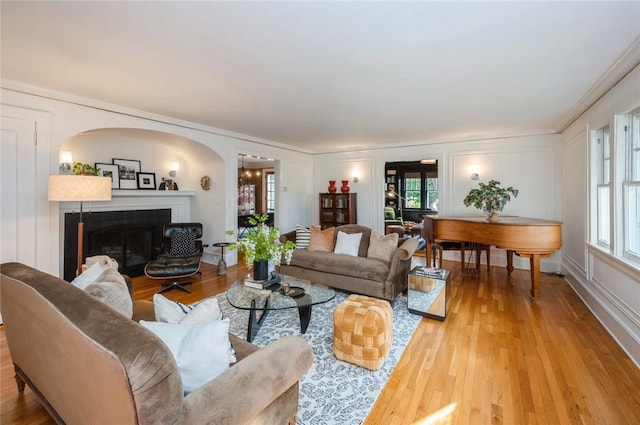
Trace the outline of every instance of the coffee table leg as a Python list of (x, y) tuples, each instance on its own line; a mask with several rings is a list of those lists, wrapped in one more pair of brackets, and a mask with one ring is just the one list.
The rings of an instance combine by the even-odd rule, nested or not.
[(305, 334), (309, 324), (311, 315), (312, 307), (313, 306), (310, 305), (306, 306), (298, 307), (301, 327), (301, 334)]
[(249, 312), (249, 315), (247, 331), (247, 336), (246, 338), (248, 342), (252, 342), (258, 331), (268, 312), (268, 298), (265, 302), (265, 306), (262, 310), (263, 312), (260, 319), (256, 320), (256, 313), (258, 309), (256, 306), (256, 301), (255, 299), (251, 301), (251, 308)]

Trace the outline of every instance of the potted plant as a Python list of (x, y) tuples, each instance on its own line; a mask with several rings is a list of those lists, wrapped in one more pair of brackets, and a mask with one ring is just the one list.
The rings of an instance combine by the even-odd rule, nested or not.
[[(279, 266), (283, 258), (288, 265), (290, 263), (295, 245), (292, 241), (288, 241), (284, 244), (279, 242), (280, 232), (278, 228), (270, 227), (266, 224), (269, 215), (265, 214), (256, 214), (248, 218), (250, 226), (247, 231), (245, 236), (230, 244), (229, 249), (232, 250), (236, 249), (243, 254), (244, 263), (249, 268), (254, 267), (254, 280), (263, 280), (267, 279), (268, 267), (268, 261), (273, 262), (274, 266)], [(233, 231), (228, 231), (227, 235), (234, 235)]]
[(515, 198), (518, 194), (518, 190), (511, 187), (504, 188), (500, 186), (500, 182), (495, 180), (491, 180), (486, 184), (480, 181), (479, 188), (471, 189), (463, 201), (464, 205), (468, 207), (472, 205), (478, 209), (481, 209), (485, 214), (489, 215), (488, 221), (498, 221), (497, 213), (502, 211), (507, 202), (511, 201), (511, 195)]
[(100, 169), (85, 163), (75, 162), (74, 162), (73, 166), (73, 170), (76, 175), (81, 175), (98, 176), (99, 171)]

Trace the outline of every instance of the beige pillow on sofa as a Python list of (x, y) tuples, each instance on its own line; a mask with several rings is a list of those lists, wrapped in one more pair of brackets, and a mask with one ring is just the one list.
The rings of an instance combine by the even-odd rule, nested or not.
[(367, 257), (379, 259), (390, 262), (392, 257), (398, 246), (399, 237), (397, 233), (393, 233), (386, 235), (382, 235), (376, 230), (371, 230), (370, 242)]
[(318, 227), (314, 226), (315, 227), (311, 227), (311, 236), (308, 249), (310, 251), (329, 252), (333, 252), (333, 243), (334, 237), (335, 227), (330, 227), (326, 229), (322, 230)]
[(84, 290), (91, 295), (113, 309), (129, 318), (133, 317), (133, 302), (124, 277), (116, 270), (107, 267), (98, 278), (92, 283), (87, 286)]

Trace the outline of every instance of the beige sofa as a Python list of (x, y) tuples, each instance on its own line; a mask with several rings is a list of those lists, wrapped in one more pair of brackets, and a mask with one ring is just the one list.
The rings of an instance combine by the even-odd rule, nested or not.
[[(411, 266), (411, 259), (419, 242), (414, 238), (403, 238), (399, 239), (397, 248), (393, 254), (390, 262), (367, 257), (371, 232), (370, 228), (364, 226), (351, 224), (336, 227), (334, 235), (334, 247), (339, 230), (348, 234), (357, 233), (363, 233), (360, 244), (357, 257), (347, 255), (313, 251), (306, 249), (295, 249), (290, 265), (282, 263), (280, 267), (280, 273), (323, 284), (337, 289), (387, 300), (392, 303), (396, 296), (407, 289), (408, 274)], [(281, 243), (290, 240), (295, 242), (296, 232), (292, 231), (281, 235)]]
[[(298, 380), (312, 364), (312, 350), (300, 337), (285, 337), (261, 349), (229, 335), (239, 361), (220, 375), (184, 397), (178, 367), (168, 347), (155, 335), (134, 321), (118, 313), (78, 288), (60, 279), (19, 263), (5, 263), (0, 266), (2, 311), (6, 339), (15, 368), (19, 391), (23, 392), (25, 383), (38, 395), (56, 422), (70, 424), (199, 424), (295, 424), (298, 406)], [(154, 320), (153, 303), (138, 300), (134, 305), (134, 319)]]

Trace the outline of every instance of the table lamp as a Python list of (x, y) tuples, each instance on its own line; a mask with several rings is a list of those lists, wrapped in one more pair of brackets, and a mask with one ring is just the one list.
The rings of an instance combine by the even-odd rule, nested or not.
[(48, 201), (80, 201), (80, 215), (78, 224), (77, 261), (77, 266), (76, 275), (82, 274), (84, 231), (84, 224), (82, 219), (83, 209), (83, 202), (88, 201), (100, 201), (111, 200), (111, 191), (112, 183), (110, 177), (104, 177), (80, 175), (49, 175), (48, 192)]

